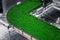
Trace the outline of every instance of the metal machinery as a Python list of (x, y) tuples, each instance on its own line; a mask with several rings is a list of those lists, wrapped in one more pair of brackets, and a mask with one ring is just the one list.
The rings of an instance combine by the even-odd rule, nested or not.
[[(37, 9), (32, 12), (31, 13), (35, 16), (39, 18), (41, 18), (46, 21), (56, 26), (59, 25), (60, 25), (60, 21), (59, 23), (60, 17), (60, 0), (50, 0), (50, 2), (45, 3), (47, 4), (43, 3), (43, 6)], [(44, 2), (44, 1), (43, 0), (43, 2)], [(59, 29), (59, 26), (58, 27)]]

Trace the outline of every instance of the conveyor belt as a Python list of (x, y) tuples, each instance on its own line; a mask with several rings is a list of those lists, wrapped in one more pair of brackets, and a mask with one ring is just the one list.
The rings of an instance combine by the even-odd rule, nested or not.
[(25, 1), (18, 5), (16, 5), (9, 10), (7, 16), (8, 21), (12, 24), (16, 26), (17, 28), (21, 29), (27, 33), (40, 40), (60, 40), (60, 30), (55, 27), (56, 26), (51, 25), (48, 23), (40, 19), (33, 17), (35, 16), (30, 15), (30, 11), (34, 9), (39, 6), (41, 6), (42, 3), (41, 0), (36, 0), (38, 1), (34, 0), (32, 1), (26, 0), (28, 1)]

